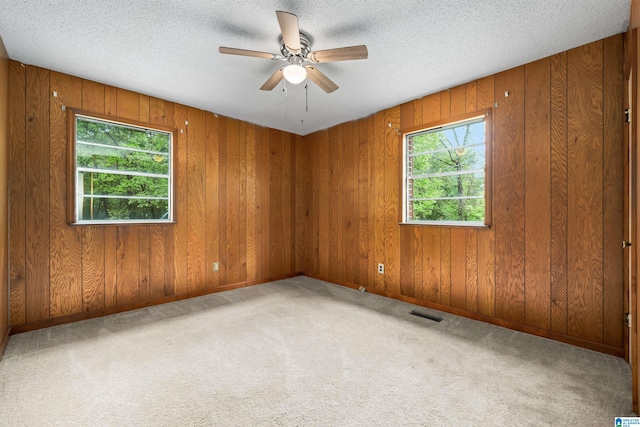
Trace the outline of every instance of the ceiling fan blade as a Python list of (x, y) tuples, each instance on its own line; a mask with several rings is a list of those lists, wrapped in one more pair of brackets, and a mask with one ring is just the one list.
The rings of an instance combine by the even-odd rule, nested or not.
[(265, 52), (232, 48), (226, 47), (219, 47), (219, 52), (223, 54), (227, 54), (243, 56), (254, 57), (275, 60), (281, 57), (278, 55)]
[(286, 48), (293, 53), (300, 53), (301, 49), (300, 36), (299, 32), (298, 19), (296, 15), (282, 11), (276, 11), (277, 16)]
[(304, 67), (307, 71), (307, 77), (327, 93), (331, 93), (339, 88), (336, 84), (332, 81), (316, 68), (310, 65)]
[(276, 70), (263, 85), (260, 89), (261, 90), (268, 91), (273, 90), (278, 83), (283, 80), (284, 76), (282, 67), (281, 69)]
[(343, 61), (348, 60), (368, 59), (368, 51), (366, 45), (358, 45), (360, 46), (355, 46), (323, 50), (310, 52), (306, 58), (315, 63)]

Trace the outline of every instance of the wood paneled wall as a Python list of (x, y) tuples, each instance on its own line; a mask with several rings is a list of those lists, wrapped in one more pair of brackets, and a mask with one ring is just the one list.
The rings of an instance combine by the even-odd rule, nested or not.
[[(623, 36), (617, 35), (420, 99), (305, 137), (304, 180), (306, 250), (304, 270), (308, 275), (351, 286), (363, 285), (372, 291), (622, 356), (624, 327), (622, 271), (623, 195)], [(476, 228), (399, 225), (400, 172), (399, 163), (400, 129), (493, 107), (493, 224), (490, 229)], [(376, 274), (376, 263), (385, 263), (385, 275)]]
[[(206, 293), (290, 275), (302, 270), (302, 224), (296, 224), (296, 218), (302, 218), (302, 199), (296, 204), (296, 193), (301, 194), (301, 180), (296, 180), (297, 164), (302, 164), (300, 137), (110, 86), (10, 61), (10, 192), (11, 208), (10, 320), (15, 330), (25, 330), (31, 325), (52, 324), (51, 319), (64, 318), (86, 312), (97, 315), (179, 297)], [(66, 222), (66, 191), (67, 115), (62, 106), (180, 129), (175, 147), (178, 160), (175, 182), (177, 221), (175, 225), (70, 226)], [(219, 262), (220, 270), (213, 272), (213, 262)]]
[(8, 242), (8, 185), (7, 181), (8, 175), (8, 125), (9, 115), (8, 111), (9, 89), (9, 61), (7, 53), (1, 38), (0, 40), (0, 358), (1, 358), (8, 339), (8, 311), (9, 307), (8, 294), (8, 263), (9, 259)]

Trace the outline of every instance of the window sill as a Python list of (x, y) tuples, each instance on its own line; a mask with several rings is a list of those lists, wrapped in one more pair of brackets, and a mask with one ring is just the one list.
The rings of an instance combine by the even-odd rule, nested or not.
[(81, 221), (69, 223), (70, 226), (125, 226), (148, 225), (172, 225), (177, 224), (177, 221), (160, 221), (138, 220), (140, 221), (132, 220), (123, 220), (121, 221)]
[(452, 221), (448, 222), (444, 221), (440, 222), (413, 221), (407, 221), (405, 222), (399, 222), (399, 225), (404, 226), (406, 225), (411, 226), (419, 226), (436, 227), (440, 228), (444, 227), (449, 228), (462, 228), (485, 229), (491, 229), (491, 226), (484, 223), (477, 223), (471, 222), (467, 223), (463, 223)]

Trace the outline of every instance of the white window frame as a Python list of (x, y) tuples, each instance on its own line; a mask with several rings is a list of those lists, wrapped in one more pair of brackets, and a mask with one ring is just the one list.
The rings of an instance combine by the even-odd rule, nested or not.
[[(486, 110), (442, 120), (425, 125), (410, 128), (402, 131), (402, 169), (401, 173), (402, 179), (401, 209), (402, 215), (401, 224), (451, 226), (478, 227), (490, 227), (492, 215), (491, 189), (492, 167), (492, 158), (491, 139), (492, 133), (491, 110)], [(410, 175), (408, 170), (409, 158), (417, 154), (409, 154), (409, 140), (412, 136), (442, 128), (448, 128), (458, 125), (462, 125), (466, 122), (471, 122), (480, 118), (484, 120), (485, 139), (484, 144), (473, 144), (473, 146), (485, 145), (485, 164), (483, 169), (465, 171), (461, 174), (484, 172), (484, 185), (485, 189), (484, 196), (471, 196), (467, 198), (484, 199), (485, 205), (484, 221), (434, 220), (417, 220), (409, 218), (410, 202), (423, 199), (409, 199), (409, 179), (426, 178), (433, 176), (460, 175), (460, 172), (447, 172), (436, 174), (430, 174)], [(440, 198), (431, 198), (428, 200), (445, 199), (458, 199), (458, 197), (444, 197)], [(447, 151), (444, 149), (435, 151)]]
[[(177, 133), (175, 129), (163, 126), (150, 124), (87, 112), (70, 109), (68, 119), (69, 123), (68, 188), (68, 205), (67, 210), (68, 222), (73, 225), (114, 225), (137, 224), (171, 224), (176, 222), (175, 213), (174, 180), (175, 168), (175, 143), (177, 139)], [(86, 171), (109, 174), (143, 176), (168, 179), (168, 197), (146, 196), (134, 196), (100, 195), (99, 198), (111, 198), (157, 200), (157, 199), (168, 200), (168, 214), (166, 218), (156, 219), (112, 219), (88, 220), (82, 219), (82, 203), (85, 197), (82, 190), (83, 184), (81, 174)], [(97, 146), (118, 150), (147, 153), (153, 155), (168, 155), (169, 174), (150, 173), (137, 171), (124, 171), (81, 167), (77, 166), (77, 144)], [(125, 147), (114, 146), (77, 140), (77, 119), (85, 119), (89, 121), (101, 122), (143, 131), (166, 133), (170, 137), (168, 153)]]

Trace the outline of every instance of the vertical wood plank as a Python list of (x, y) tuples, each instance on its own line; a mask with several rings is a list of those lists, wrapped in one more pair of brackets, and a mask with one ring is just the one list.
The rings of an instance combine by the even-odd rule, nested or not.
[(451, 107), (451, 90), (448, 90), (440, 92), (440, 119), (444, 119), (452, 116)]
[(352, 245), (353, 261), (353, 276), (352, 283), (362, 285), (360, 278), (359, 269), (360, 253), (359, 249), (360, 223), (360, 203), (359, 201), (361, 196), (359, 192), (360, 156), (360, 149), (359, 126), (357, 121), (350, 122), (352, 132), (351, 141), (350, 143), (353, 147), (354, 156), (352, 165), (353, 169), (353, 179), (354, 197), (351, 202), (353, 206), (354, 214), (352, 220), (353, 246)]
[(82, 274), (83, 310), (88, 311), (97, 310), (105, 307), (105, 242), (104, 227), (88, 227), (84, 229), (82, 243)]
[(104, 278), (105, 282), (104, 297), (104, 306), (107, 307), (115, 306), (117, 303), (117, 246), (118, 239), (117, 232), (117, 227), (113, 226), (104, 227)]
[(477, 80), (476, 83), (476, 101), (478, 110), (483, 110), (493, 108), (494, 102), (494, 75)]
[[(164, 231), (161, 226), (150, 226), (149, 231), (149, 299), (155, 299), (164, 296), (165, 272), (165, 244)], [(141, 242), (143, 238), (141, 237)]]
[(477, 312), (478, 310), (477, 300), (478, 292), (478, 234), (476, 230), (472, 229), (465, 229), (465, 238), (466, 270), (465, 283), (466, 291), (466, 310), (473, 312)]
[(239, 272), (238, 282), (246, 281), (246, 261), (247, 257), (246, 250), (246, 188), (246, 166), (247, 123), (241, 120), (240, 127), (238, 144), (239, 156), (239, 171), (238, 182), (239, 186), (238, 203), (239, 210), (238, 211), (238, 261), (237, 261)]
[(234, 119), (227, 119), (227, 126), (226, 153), (226, 222), (226, 241), (223, 242), (227, 256), (226, 272), (227, 284), (233, 284), (239, 282), (239, 267), (238, 263), (239, 255), (239, 193), (240, 166), (239, 149), (239, 144), (240, 122)]
[(229, 258), (227, 243), (227, 177), (228, 173), (227, 168), (227, 126), (230, 120), (224, 117), (219, 117), (218, 128), (218, 193), (217, 197), (218, 211), (218, 224), (219, 260), (218, 285), (223, 286), (228, 283), (227, 276), (227, 262)]
[(49, 165), (49, 195), (50, 199), (49, 220), (49, 243), (50, 317), (57, 317), (81, 312), (83, 299), (82, 286), (82, 256), (81, 229), (67, 225), (67, 173), (60, 165), (66, 165), (68, 141), (67, 112), (61, 109), (63, 105), (69, 108), (80, 108), (82, 103), (82, 83), (80, 79), (56, 72), (50, 72), (50, 91), (57, 91), (57, 97), (50, 97), (49, 131), (50, 160)]
[(283, 224), (282, 215), (283, 211), (282, 200), (282, 170), (283, 166), (282, 161), (282, 135), (280, 131), (270, 130), (269, 135), (269, 149), (270, 161), (269, 176), (270, 198), (269, 228), (270, 232), (269, 247), (270, 260), (269, 261), (271, 276), (278, 276), (282, 274), (284, 270), (283, 265), (284, 251), (282, 239), (283, 233)]
[(305, 171), (308, 166), (305, 160), (305, 155), (306, 149), (304, 137), (297, 136), (295, 139), (295, 155), (294, 170), (295, 176), (294, 180), (295, 186), (295, 235), (294, 239), (296, 246), (295, 250), (296, 254), (295, 267), (295, 272), (304, 272), (305, 258), (305, 208), (304, 189), (307, 183), (305, 181)]
[(270, 229), (271, 199), (275, 199), (272, 193), (270, 183), (271, 156), (270, 145), (270, 132), (268, 128), (262, 128), (262, 136), (261, 140), (262, 150), (262, 162), (261, 166), (262, 172), (262, 189), (261, 193), (262, 197), (262, 223), (261, 228), (262, 250), (262, 270), (264, 278), (271, 277), (275, 277), (271, 269), (270, 248), (272, 230)]
[[(402, 226), (399, 231), (400, 235), (400, 293), (405, 296), (416, 297), (416, 285), (420, 282), (420, 292), (422, 289), (421, 283), (422, 279), (421, 274), (419, 280), (416, 276), (416, 267), (418, 263), (416, 257), (415, 246), (417, 246), (415, 240), (416, 231), (413, 226)], [(414, 126), (414, 107), (413, 102), (408, 102), (400, 105), (400, 129), (406, 129)], [(402, 150), (398, 149), (398, 161), (399, 165), (403, 161), (401, 156)], [(403, 186), (400, 184), (399, 189), (398, 198), (402, 197), (401, 193)], [(405, 143), (401, 140), (400, 145)], [(419, 254), (422, 255), (421, 249)], [(422, 260), (420, 259), (420, 265)]]
[(452, 269), (451, 248), (452, 243), (451, 240), (451, 228), (444, 228), (440, 230), (440, 304), (447, 306), (451, 306)]
[[(495, 308), (495, 253), (494, 249), (495, 239), (495, 229), (479, 231), (477, 236), (478, 242), (478, 293), (477, 298), (478, 312), (486, 315), (493, 316)], [(477, 80), (476, 85), (476, 102), (478, 110), (492, 109), (494, 104), (494, 75)], [(491, 151), (495, 152), (495, 148)]]
[(440, 254), (441, 250), (440, 241), (440, 229), (435, 227), (422, 227), (423, 271), (423, 299), (430, 302), (440, 303), (440, 281), (441, 269)]
[(551, 213), (550, 248), (551, 264), (550, 268), (551, 290), (551, 330), (555, 332), (567, 333), (567, 284), (568, 264), (567, 251), (568, 197), (567, 192), (568, 175), (567, 128), (567, 52), (551, 56), (551, 160), (550, 193)]
[(174, 104), (174, 108), (173, 127), (178, 130), (176, 141), (174, 141), (174, 155), (177, 156), (177, 169), (174, 173), (174, 198), (176, 217), (176, 224), (172, 225), (173, 231), (173, 276), (174, 294), (180, 294), (188, 292), (188, 277), (187, 260), (188, 220), (187, 153), (187, 137), (188, 129), (185, 123), (187, 120), (187, 107), (179, 104)]
[(355, 264), (354, 241), (354, 200), (355, 196), (354, 177), (354, 153), (355, 145), (353, 139), (353, 121), (340, 126), (342, 131), (342, 143), (343, 161), (342, 166), (343, 176), (343, 181), (340, 190), (342, 201), (342, 214), (340, 231), (343, 235), (342, 246), (342, 261), (344, 270), (342, 280), (349, 283), (354, 283), (354, 270)]
[(391, 293), (400, 294), (400, 251), (399, 208), (399, 166), (398, 149), (400, 141), (397, 129), (400, 125), (400, 106), (385, 110), (385, 123), (391, 124), (390, 128), (387, 124), (385, 135), (384, 168), (385, 179), (384, 222), (385, 244), (385, 289)]
[(477, 305), (479, 313), (490, 316), (494, 316), (495, 312), (495, 277), (494, 268), (495, 258), (494, 245), (495, 243), (493, 230), (483, 230), (478, 233), (478, 282)]
[(139, 116), (138, 120), (144, 123), (149, 123), (150, 119), (150, 96), (140, 94), (138, 97), (139, 99), (139, 103), (138, 114)]
[(464, 84), (465, 92), (465, 112), (470, 113), (474, 112), (478, 109), (477, 104), (477, 85), (476, 80), (465, 85)]
[[(332, 268), (332, 264), (330, 264), (330, 238), (331, 232), (330, 215), (332, 202), (331, 201), (331, 184), (330, 179), (333, 175), (333, 165), (330, 164), (330, 137), (329, 131), (325, 130), (317, 133), (314, 143), (319, 146), (317, 162), (312, 162), (317, 168), (317, 175), (319, 182), (319, 206), (314, 206), (318, 211), (318, 251), (319, 259), (318, 272), (321, 277), (329, 277), (329, 272)], [(314, 179), (312, 174), (311, 179)]]
[(104, 114), (112, 116), (117, 116), (117, 88), (110, 86), (104, 86)]
[(371, 115), (366, 120), (369, 160), (369, 169), (368, 174), (369, 178), (368, 187), (368, 210), (369, 214), (368, 223), (369, 246), (368, 273), (368, 287), (377, 288), (376, 279), (379, 275), (376, 271), (376, 257), (378, 256), (376, 251), (377, 219), (377, 211), (376, 207), (377, 197), (377, 172), (376, 168), (377, 150), (376, 137), (377, 131), (376, 122), (376, 115)]
[[(379, 112), (375, 114), (374, 124), (375, 126), (374, 137), (375, 151), (374, 168), (375, 173), (374, 182), (374, 187), (375, 211), (374, 215), (375, 221), (375, 247), (374, 268), (377, 268), (377, 263), (384, 263), (386, 255), (385, 250), (386, 245), (385, 220), (385, 182), (386, 178), (385, 173), (385, 133), (386, 125), (384, 112)], [(375, 275), (374, 286), (377, 290), (385, 290), (384, 275), (376, 273)]]
[(165, 123), (165, 108), (164, 104), (165, 104), (164, 100), (157, 98), (153, 97), (149, 97), (149, 122), (153, 124), (164, 125)]
[(9, 305), (10, 325), (26, 323), (26, 290), (25, 286), (26, 272), (26, 183), (26, 72), (26, 67), (16, 61), (9, 61), (9, 119), (8, 123), (9, 139), (9, 172), (8, 176), (9, 198), (9, 227), (10, 241), (9, 286), (10, 290)]
[(280, 184), (282, 197), (280, 199), (282, 216), (281, 214), (282, 232), (281, 236), (282, 254), (282, 274), (286, 274), (292, 272), (291, 267), (291, 262), (293, 259), (293, 253), (291, 244), (292, 232), (292, 222), (291, 209), (292, 205), (291, 192), (292, 188), (291, 181), (291, 141), (292, 135), (281, 131), (281, 157), (282, 171)]
[(299, 271), (296, 269), (298, 256), (297, 255), (298, 246), (297, 239), (297, 223), (296, 218), (297, 211), (296, 194), (298, 181), (297, 180), (297, 174), (296, 165), (297, 153), (299, 145), (298, 141), (302, 141), (302, 137), (298, 135), (289, 134), (290, 138), (289, 149), (290, 152), (289, 157), (288, 175), (287, 182), (288, 190), (290, 219), (288, 228), (290, 231), (288, 248), (290, 247), (290, 253), (288, 269), (292, 273)]
[[(163, 227), (164, 233), (164, 290), (163, 292), (165, 296), (172, 295), (175, 293), (174, 263), (174, 240), (175, 226)], [(170, 102), (164, 102), (164, 114), (165, 126), (170, 126), (175, 128), (174, 104)], [(176, 188), (177, 178), (176, 176), (178, 172), (174, 170), (174, 203), (177, 203)], [(176, 145), (173, 146), (174, 154), (177, 153)], [(177, 144), (176, 140), (173, 144)], [(173, 212), (176, 212), (175, 207)]]
[(118, 226), (116, 229), (116, 237), (117, 241), (116, 248), (117, 259), (116, 264), (116, 276), (117, 280), (116, 295), (116, 303), (119, 305), (138, 301), (140, 297), (139, 268), (139, 251), (138, 230), (125, 226)]
[(550, 329), (550, 315), (551, 311), (550, 288), (550, 243), (551, 224), (550, 211), (550, 172), (551, 164), (550, 139), (551, 129), (550, 116), (551, 94), (551, 62), (547, 58), (525, 65), (525, 101), (526, 111), (525, 136), (525, 324), (546, 330)]
[(246, 244), (246, 280), (256, 280), (256, 226), (256, 126), (248, 123), (246, 133), (246, 213), (245, 217), (246, 235), (245, 246)]
[(318, 257), (320, 249), (320, 213), (319, 215), (320, 206), (324, 203), (329, 203), (325, 199), (323, 202), (319, 181), (312, 178), (319, 174), (320, 165), (314, 160), (320, 158), (322, 149), (320, 145), (322, 143), (319, 138), (317, 133), (311, 137), (311, 142), (310, 149), (307, 151), (306, 162), (308, 166), (305, 179), (309, 184), (305, 191), (305, 200), (307, 200), (307, 210), (306, 214), (307, 222), (307, 241), (309, 257), (307, 259), (307, 266), (310, 274), (320, 275), (320, 267)]
[(568, 150), (568, 334), (595, 342), (602, 342), (603, 338), (603, 231), (602, 227), (603, 211), (602, 199), (603, 183), (603, 118), (602, 111), (603, 42), (597, 42), (568, 51), (568, 118), (567, 122)]
[(255, 186), (256, 191), (255, 202), (255, 234), (256, 278), (260, 278), (264, 277), (262, 270), (262, 260), (264, 256), (262, 249), (262, 218), (263, 214), (262, 203), (262, 194), (263, 190), (262, 181), (262, 165), (263, 161), (262, 154), (262, 128), (256, 125), (255, 136), (255, 151), (256, 155), (255, 170), (256, 181)]
[(140, 116), (139, 111), (139, 94), (128, 90), (117, 88), (116, 91), (117, 100), (116, 103), (116, 115), (121, 118), (133, 120), (138, 120)]
[(26, 224), (26, 321), (30, 322), (49, 318), (49, 298), (50, 292), (49, 269), (49, 210), (50, 206), (49, 191), (49, 98), (50, 94), (49, 71), (38, 67), (26, 66), (26, 73), (26, 182), (25, 208)]
[(466, 272), (467, 268), (466, 241), (466, 232), (464, 228), (451, 228), (451, 279), (450, 292), (451, 306), (455, 308), (466, 309)]
[(88, 80), (82, 80), (82, 110), (101, 114), (105, 114), (105, 88), (102, 84)]
[[(495, 111), (494, 177), (495, 175), (494, 208), (496, 221), (495, 228), (496, 316), (502, 319), (524, 324), (524, 158), (524, 66), (495, 75), (495, 98), (499, 104)], [(504, 97), (507, 91), (509, 97)]]
[(458, 86), (450, 90), (451, 100), (451, 116), (456, 116), (464, 114), (466, 110), (466, 98), (465, 87), (464, 85)]
[(441, 119), (441, 108), (440, 104), (441, 98), (441, 93), (435, 93), (437, 94), (430, 95), (423, 98), (423, 103), (422, 124), (427, 124)]
[(187, 290), (192, 291), (203, 290), (205, 286), (205, 198), (206, 191), (205, 150), (205, 120), (203, 111), (192, 108), (187, 108), (187, 119), (189, 123), (187, 129), (187, 233)]
[(413, 106), (414, 114), (413, 123), (416, 125), (423, 124), (423, 99), (421, 98), (413, 101)]
[(605, 39), (603, 48), (604, 60), (604, 169), (603, 183), (604, 229), (603, 289), (604, 309), (604, 343), (619, 348), (624, 347), (623, 300), (623, 289), (621, 285), (623, 273), (623, 258), (619, 243), (623, 238), (621, 225), (624, 219), (623, 212), (623, 121), (620, 117), (620, 113), (623, 109), (623, 92), (624, 88), (623, 75), (623, 35), (617, 35)]
[(213, 288), (218, 287), (219, 271), (214, 271), (213, 266), (213, 262), (217, 262), (220, 269), (219, 250), (219, 212), (218, 201), (220, 196), (219, 191), (218, 173), (219, 147), (219, 116), (212, 113), (205, 113), (205, 139), (206, 175), (205, 216), (206, 214), (205, 225), (206, 257), (205, 266), (207, 287)]
[[(327, 200), (330, 206), (329, 217), (329, 274), (328, 278), (334, 280), (340, 280), (338, 265), (342, 262), (341, 255), (342, 249), (339, 243), (338, 237), (341, 232), (340, 222), (342, 214), (340, 208), (339, 198), (334, 195)], [(341, 163), (341, 151), (340, 142), (338, 138), (339, 129), (337, 126), (329, 129), (329, 155), (330, 169), (329, 184), (331, 189), (340, 189), (342, 184), (340, 179)]]
[(369, 130), (370, 120), (361, 118), (358, 122), (358, 157), (359, 161), (358, 170), (358, 188), (357, 193), (359, 194), (358, 217), (358, 246), (357, 250), (358, 256), (358, 279), (362, 286), (369, 287), (369, 272), (370, 240), (371, 236), (369, 222), (369, 201), (371, 197), (369, 190), (370, 166), (370, 152)]
[(138, 299), (141, 301), (149, 300), (150, 296), (150, 230), (149, 226), (138, 227), (138, 254), (132, 254), (138, 257), (139, 292)]

